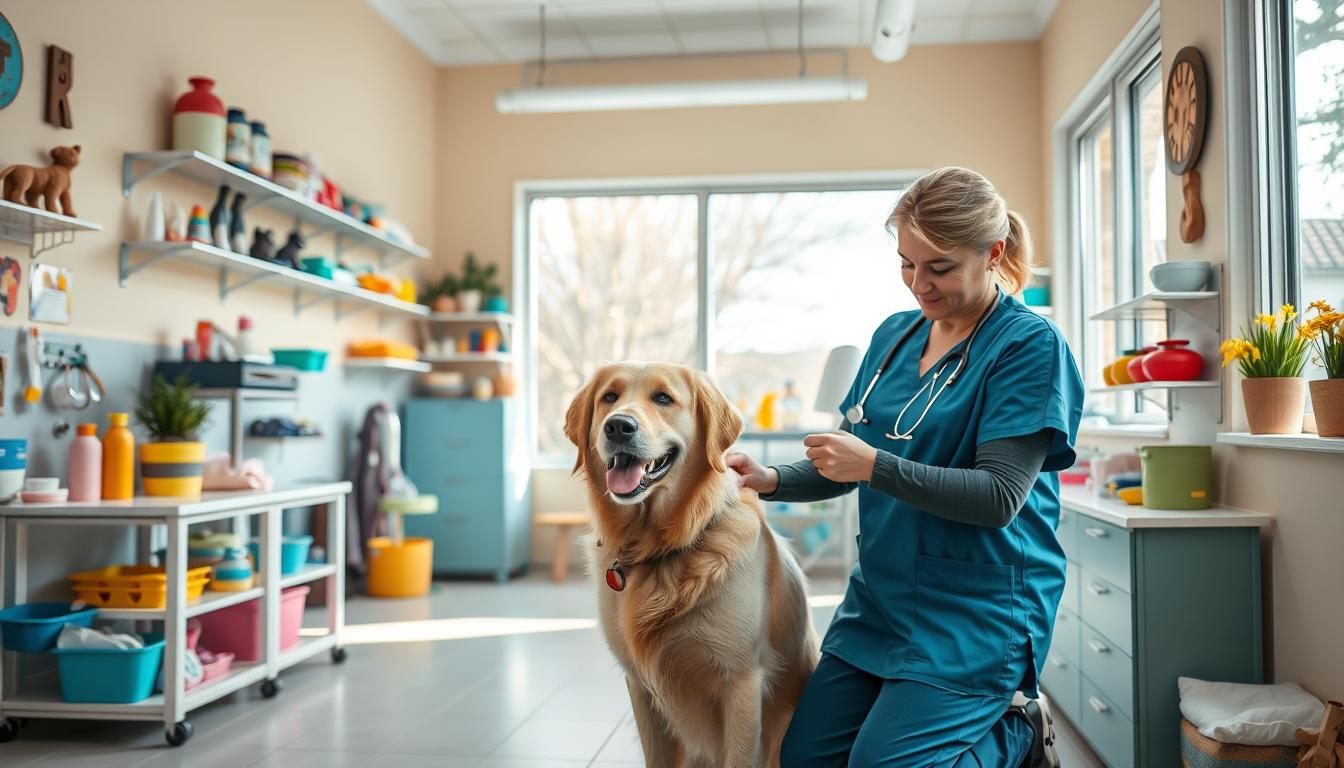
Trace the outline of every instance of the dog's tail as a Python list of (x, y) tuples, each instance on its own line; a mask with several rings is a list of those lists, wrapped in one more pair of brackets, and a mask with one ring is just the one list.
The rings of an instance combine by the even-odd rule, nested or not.
[(0, 171), (0, 183), (13, 171), (20, 166), (16, 164), (7, 167)]

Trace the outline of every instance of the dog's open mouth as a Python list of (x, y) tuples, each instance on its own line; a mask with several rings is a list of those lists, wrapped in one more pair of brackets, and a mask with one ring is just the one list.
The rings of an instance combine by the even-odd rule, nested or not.
[(677, 448), (671, 450), (654, 460), (647, 460), (628, 453), (618, 452), (608, 460), (606, 479), (608, 490), (619, 498), (632, 498), (642, 493), (665, 476), (671, 467), (677, 455)]

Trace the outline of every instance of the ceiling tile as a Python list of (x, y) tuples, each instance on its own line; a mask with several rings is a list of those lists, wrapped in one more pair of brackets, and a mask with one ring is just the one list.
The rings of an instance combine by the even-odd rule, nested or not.
[(911, 34), (911, 42), (918, 44), (942, 44), (959, 42), (963, 40), (963, 32), (964, 22), (961, 18), (937, 19), (920, 19), (916, 17)]
[[(546, 42), (546, 56), (548, 60), (575, 59), (587, 58), (594, 55), (584, 40), (575, 36), (558, 37), (547, 34)], [(517, 39), (495, 39), (490, 42), (507, 61), (533, 61), (538, 59), (540, 54), (538, 38), (519, 38)]]
[(679, 28), (677, 33), (685, 51), (693, 53), (745, 51), (756, 51), (769, 49), (769, 44), (763, 29), (758, 26), (754, 29), (716, 29), (707, 27), (687, 29)]
[(384, 5), (390, 8), (410, 13), (419, 13), (439, 11), (445, 10), (447, 6), (443, 0), (384, 0)]
[(970, 9), (970, 14), (973, 18), (979, 16), (1033, 15), (1036, 11), (1037, 0), (973, 0)]
[(410, 15), (410, 22), (415, 25), (426, 29), (439, 39), (450, 40), (463, 40), (474, 39), (474, 35), (470, 28), (466, 26), (456, 14), (445, 9), (441, 9), (437, 12), (427, 13), (415, 13)]
[(470, 41), (440, 41), (436, 46), (436, 53), (433, 58), (438, 64), (446, 66), (455, 66), (495, 63), (501, 60), (497, 54), (479, 41)]
[(915, 9), (915, 19), (938, 17), (945, 18), (951, 17), (960, 18), (967, 14), (974, 0), (936, 0), (936, 2), (917, 2)]
[(993, 17), (989, 18), (974, 16), (966, 20), (965, 39), (972, 42), (982, 42), (1012, 40), (1036, 40), (1039, 34), (1034, 13), (1016, 16)]
[(596, 56), (608, 57), (619, 56), (668, 55), (680, 53), (677, 42), (670, 31), (659, 34), (631, 34), (595, 37), (584, 36)]

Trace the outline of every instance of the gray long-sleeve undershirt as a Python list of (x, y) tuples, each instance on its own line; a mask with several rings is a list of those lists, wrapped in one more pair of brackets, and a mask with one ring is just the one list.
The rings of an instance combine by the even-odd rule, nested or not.
[[(908, 460), (878, 449), (870, 487), (935, 516), (966, 524), (1002, 528), (1010, 524), (1022, 507), (1045, 461), (1051, 441), (1051, 433), (1047, 430), (1035, 434), (990, 441), (977, 446), (974, 467), (969, 469), (936, 467)], [(767, 501), (815, 501), (837, 497), (854, 489), (858, 483), (841, 483), (825, 478), (807, 459), (774, 467), (779, 474), (779, 484), (775, 493), (759, 497)]]

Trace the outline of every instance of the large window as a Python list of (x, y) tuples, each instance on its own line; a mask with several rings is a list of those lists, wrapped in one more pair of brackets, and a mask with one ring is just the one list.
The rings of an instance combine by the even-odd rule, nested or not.
[[(1160, 321), (1098, 322), (1085, 321), (1093, 314), (1151, 290), (1148, 271), (1166, 258), (1165, 168), (1162, 153), (1162, 89), (1159, 34), (1155, 21), (1149, 30), (1134, 41), (1111, 63), (1106, 80), (1067, 129), (1069, 176), (1067, 220), (1072, 266), (1077, 276), (1073, 282), (1083, 300), (1075, 317), (1083, 322), (1078, 337), (1088, 389), (1103, 388), (1102, 367), (1126, 349), (1144, 346), (1161, 339), (1165, 329)], [(1131, 393), (1102, 393), (1089, 396), (1088, 412), (1115, 422), (1162, 420), (1165, 415), (1156, 403)]]
[(915, 306), (901, 280), (893, 241), (883, 227), (904, 180), (859, 188), (786, 189), (716, 188), (537, 192), (528, 197), (529, 266), (536, 323), (531, 349), (534, 373), (536, 458), (542, 466), (572, 461), (573, 448), (562, 432), (565, 409), (580, 385), (603, 363), (628, 359), (672, 361), (709, 371), (728, 397), (749, 417), (767, 392), (783, 393), (788, 382), (801, 403), (801, 428), (834, 426), (837, 416), (812, 410), (826, 355), (835, 345), (852, 344), (864, 349), (873, 330), (886, 315)]

